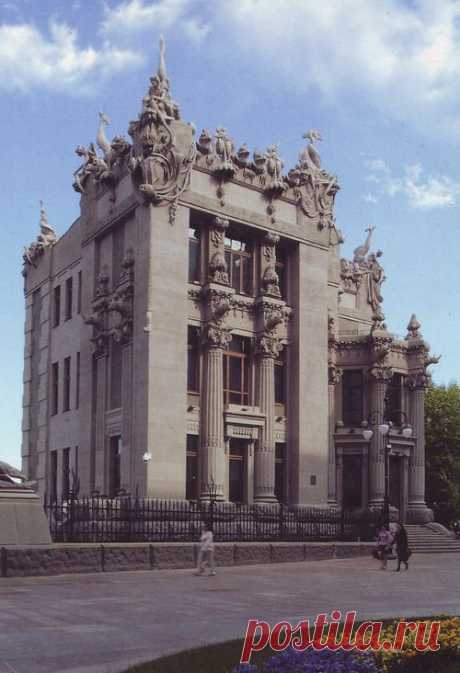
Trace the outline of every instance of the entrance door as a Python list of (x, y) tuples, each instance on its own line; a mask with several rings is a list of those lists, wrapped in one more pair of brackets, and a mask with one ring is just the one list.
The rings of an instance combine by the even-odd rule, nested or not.
[(344, 509), (353, 509), (362, 507), (362, 455), (343, 455), (343, 480), (342, 484), (343, 500), (342, 504)]
[(402, 472), (402, 460), (400, 456), (389, 455), (389, 499), (390, 505), (396, 508), (401, 512)]
[(244, 500), (244, 487), (245, 465), (246, 447), (247, 443), (245, 439), (231, 438), (230, 440), (229, 453), (229, 501), (237, 503), (242, 503)]

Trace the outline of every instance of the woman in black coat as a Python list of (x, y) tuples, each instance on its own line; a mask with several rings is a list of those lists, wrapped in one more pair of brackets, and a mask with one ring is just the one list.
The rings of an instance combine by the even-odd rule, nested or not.
[(394, 542), (396, 545), (397, 556), (398, 562), (397, 571), (400, 571), (401, 562), (405, 563), (406, 570), (408, 570), (408, 561), (410, 554), (408, 543), (408, 538), (407, 533), (404, 527), (401, 523), (398, 523), (398, 529), (396, 533), (394, 538)]

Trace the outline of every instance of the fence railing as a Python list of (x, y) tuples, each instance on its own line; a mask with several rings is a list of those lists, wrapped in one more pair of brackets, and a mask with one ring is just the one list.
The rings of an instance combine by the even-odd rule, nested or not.
[(55, 542), (74, 542), (85, 543), (108, 542), (173, 542), (198, 541), (203, 521), (212, 526), (215, 541), (282, 541), (373, 540), (382, 514), (374, 511), (345, 511), (333, 508), (293, 507), (281, 504), (253, 505), (226, 503), (213, 500), (200, 502), (172, 501), (142, 498), (126, 495), (114, 499), (101, 496), (75, 497), (71, 494), (67, 500), (58, 501), (45, 497), (44, 505), (50, 526), (51, 536)]

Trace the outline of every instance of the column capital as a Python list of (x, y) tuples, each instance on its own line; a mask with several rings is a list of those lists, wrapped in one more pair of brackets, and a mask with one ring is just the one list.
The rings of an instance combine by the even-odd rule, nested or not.
[(281, 352), (284, 346), (282, 342), (281, 338), (277, 337), (264, 333), (256, 337), (256, 345), (255, 349), (256, 355), (259, 355), (260, 357), (264, 357), (276, 359)]
[(429, 374), (423, 371), (413, 373), (407, 376), (405, 383), (406, 387), (411, 391), (420, 390), (425, 390), (429, 383)]
[(232, 338), (231, 329), (223, 326), (212, 323), (209, 323), (203, 327), (202, 340), (203, 344), (209, 348), (221, 349), (226, 350)]
[(382, 366), (377, 364), (372, 367), (368, 370), (368, 375), (370, 380), (375, 383), (387, 383), (391, 380), (393, 373), (392, 368), (387, 366)]

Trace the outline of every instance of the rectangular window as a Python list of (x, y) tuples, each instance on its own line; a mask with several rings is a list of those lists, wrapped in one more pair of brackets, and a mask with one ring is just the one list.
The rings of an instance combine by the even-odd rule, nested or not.
[(65, 320), (71, 319), (72, 315), (72, 311), (73, 289), (73, 278), (71, 277), (66, 280), (65, 285)]
[(345, 426), (352, 427), (359, 427), (363, 419), (363, 374), (362, 370), (345, 370), (343, 374), (342, 387), (343, 411), (343, 422)]
[(252, 270), (253, 263), (252, 244), (240, 238), (237, 238), (232, 234), (225, 238), (225, 257), (228, 269), (230, 285), (239, 293), (253, 295)]
[(63, 389), (63, 412), (70, 410), (70, 401), (71, 379), (71, 358), (68, 357), (64, 359)]
[(51, 415), (55, 415), (58, 413), (59, 405), (59, 363), (52, 363), (51, 374)]
[(70, 448), (64, 448), (62, 454), (62, 499), (68, 499), (70, 490)]
[(199, 229), (191, 227), (189, 229), (189, 257), (188, 278), (189, 282), (200, 282), (200, 234)]
[(121, 486), (121, 435), (110, 437), (109, 456), (109, 497), (113, 497), (117, 495)]
[(51, 502), (55, 502), (57, 498), (58, 472), (58, 454), (57, 450), (52, 450), (50, 453), (50, 467), (49, 484), (49, 488), (50, 498)]
[(76, 357), (76, 379), (75, 402), (75, 408), (77, 409), (79, 408), (80, 394), (80, 352), (77, 352)]
[(56, 327), (60, 324), (61, 302), (61, 288), (62, 287), (58, 286), (54, 288), (53, 299), (53, 326)]
[(122, 370), (123, 360), (122, 345), (119, 343), (112, 340), (111, 347), (110, 383), (110, 409), (120, 408), (122, 405)]
[(187, 435), (186, 442), (186, 500), (198, 500), (199, 495), (198, 472), (198, 451), (199, 437), (196, 435)]
[(287, 503), (286, 490), (286, 447), (285, 443), (276, 443), (275, 448), (275, 496), (280, 503)]
[(200, 387), (200, 356), (199, 339), (200, 331), (198, 327), (188, 326), (188, 357), (187, 380), (187, 391), (190, 393), (199, 393)]
[(250, 339), (243, 337), (233, 336), (228, 351), (224, 351), (223, 360), (224, 404), (235, 404), (244, 406), (249, 404), (249, 383), (251, 370), (250, 363)]
[(285, 353), (285, 349), (282, 350), (274, 364), (275, 392), (275, 404), (286, 404), (286, 378)]
[(81, 313), (82, 303), (82, 273), (80, 270), (78, 273), (77, 298), (77, 313), (79, 314)]
[(402, 402), (403, 376), (398, 373), (394, 373), (387, 387), (385, 399), (385, 419), (392, 422), (396, 425), (401, 425), (403, 417), (402, 410)]
[(243, 439), (231, 438), (230, 440), (229, 453), (229, 502), (241, 503), (244, 502), (244, 485), (245, 459), (247, 452), (247, 441)]

